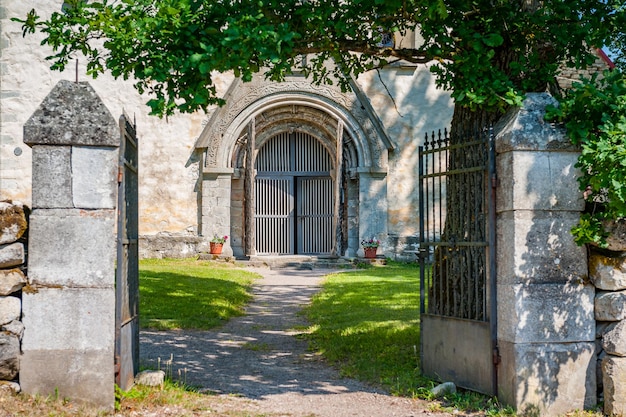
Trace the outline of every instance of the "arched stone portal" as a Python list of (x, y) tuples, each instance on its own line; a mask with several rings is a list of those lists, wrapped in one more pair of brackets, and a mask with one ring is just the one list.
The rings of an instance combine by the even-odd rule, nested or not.
[[(214, 235), (227, 235), (231, 237), (226, 253), (240, 257), (261, 254), (296, 254), (301, 253), (322, 255), (357, 256), (360, 240), (366, 237), (378, 237), (384, 244), (387, 240), (386, 201), (387, 154), (393, 147), (367, 100), (354, 83), (352, 92), (344, 92), (334, 86), (313, 86), (302, 77), (292, 76), (282, 83), (268, 82), (260, 75), (247, 84), (235, 79), (226, 95), (227, 104), (214, 112), (195, 146), (204, 152), (201, 202), (202, 210), (200, 233), (208, 238)], [(319, 198), (330, 212), (322, 215), (331, 217), (330, 235), (321, 240), (330, 246), (308, 246), (301, 240), (306, 231), (301, 230), (298, 238), (297, 225), (288, 234), (294, 231), (296, 239), (288, 250), (267, 249), (260, 241), (266, 242), (270, 231), (259, 226), (260, 204), (269, 204), (254, 199), (296, 199), (308, 187), (322, 187), (307, 189), (313, 195), (327, 189)], [(302, 170), (287, 169), (283, 172), (263, 172), (261, 177), (287, 177), (302, 188), (284, 194), (265, 191), (260, 195), (256, 164), (259, 150), (278, 137), (288, 138), (290, 134), (310, 138), (326, 151), (315, 156), (309, 148), (297, 150), (291, 157), (303, 152), (307, 158), (328, 157), (332, 166), (318, 172), (313, 168)], [(317, 178), (316, 186), (302, 178)], [(296, 221), (303, 221), (296, 209), (294, 213)], [(321, 178), (325, 178), (326, 186), (319, 186)], [(271, 233), (277, 233), (276, 225)], [(297, 199), (293, 208), (297, 209)]]

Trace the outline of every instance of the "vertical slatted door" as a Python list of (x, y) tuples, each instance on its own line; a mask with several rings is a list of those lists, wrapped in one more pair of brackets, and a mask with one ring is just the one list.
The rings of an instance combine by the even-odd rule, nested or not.
[(284, 132), (267, 141), (259, 150), (255, 164), (257, 172), (255, 183), (255, 218), (256, 250), (258, 254), (331, 254), (334, 239), (333, 226), (333, 183), (330, 176), (333, 164), (330, 154), (318, 140), (309, 134), (301, 132)]
[(298, 183), (297, 226), (298, 239), (298, 253), (303, 254), (330, 254), (332, 250), (333, 234), (333, 183), (330, 177), (318, 178), (300, 177)]
[(263, 255), (282, 255), (294, 253), (293, 234), (294, 236), (293, 179), (261, 178), (257, 177), (255, 187), (255, 200), (256, 206), (255, 217), (257, 253)]

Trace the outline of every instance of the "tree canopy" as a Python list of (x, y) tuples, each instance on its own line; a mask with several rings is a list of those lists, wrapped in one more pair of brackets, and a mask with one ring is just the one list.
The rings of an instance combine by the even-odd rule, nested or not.
[[(623, 0), (203, 0), (68, 0), (63, 9), (44, 20), (33, 9), (23, 21), (25, 34), (39, 30), (45, 34), (44, 42), (56, 51), (49, 58), (53, 69), (62, 70), (78, 51), (87, 57), (88, 72), (94, 76), (109, 70), (115, 77), (132, 78), (138, 91), (150, 93), (153, 98), (149, 103), (154, 114), (165, 115), (176, 111), (189, 112), (222, 103), (213, 80), (215, 73), (232, 71), (246, 81), (259, 71), (273, 80), (279, 80), (296, 68), (317, 83), (331, 83), (338, 79), (347, 88), (346, 77), (359, 74), (397, 60), (419, 63), (438, 61), (431, 69), (436, 73), (439, 86), (450, 90), (457, 105), (472, 109), (495, 111), (520, 103), (525, 92), (543, 90), (561, 64), (581, 66), (591, 63), (590, 46), (606, 45), (611, 40), (622, 39), (626, 21)], [(404, 33), (417, 27), (424, 39), (424, 44), (409, 48), (401, 44), (388, 46), (381, 41), (383, 35), (395, 32)], [(325, 66), (332, 59), (337, 65)]]

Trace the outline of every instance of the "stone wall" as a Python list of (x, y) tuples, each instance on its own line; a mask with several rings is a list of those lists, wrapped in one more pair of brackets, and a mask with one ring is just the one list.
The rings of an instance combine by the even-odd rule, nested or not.
[(26, 283), (26, 247), (28, 209), (18, 202), (0, 201), (0, 208), (0, 389), (7, 386), (14, 391), (19, 391), (19, 385), (17, 381), (19, 370), (20, 343), (24, 329), (21, 319), (21, 298), (22, 290)]
[(626, 386), (623, 382), (626, 376), (626, 219), (618, 222), (612, 222), (608, 228), (612, 232), (605, 251), (591, 246), (589, 258), (589, 275), (596, 288), (595, 309), (598, 362), (597, 370), (598, 390), (599, 397), (604, 397), (604, 410), (606, 415), (626, 415)]

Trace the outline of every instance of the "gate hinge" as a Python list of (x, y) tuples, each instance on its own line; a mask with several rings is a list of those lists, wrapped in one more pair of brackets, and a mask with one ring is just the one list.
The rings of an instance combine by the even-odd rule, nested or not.
[(491, 177), (491, 185), (493, 189), (497, 188), (498, 184), (497, 176), (494, 173)]
[(123, 172), (123, 167), (119, 166), (121, 167), (118, 167), (118, 183), (121, 183), (123, 179), (123, 175), (124, 171)]
[(492, 351), (492, 361), (494, 365), (499, 365), (501, 361), (501, 357), (499, 354), (499, 349), (498, 347), (494, 347)]
[(116, 376), (120, 374), (121, 370), (121, 360), (119, 355), (115, 355), (114, 360), (114, 373)]

